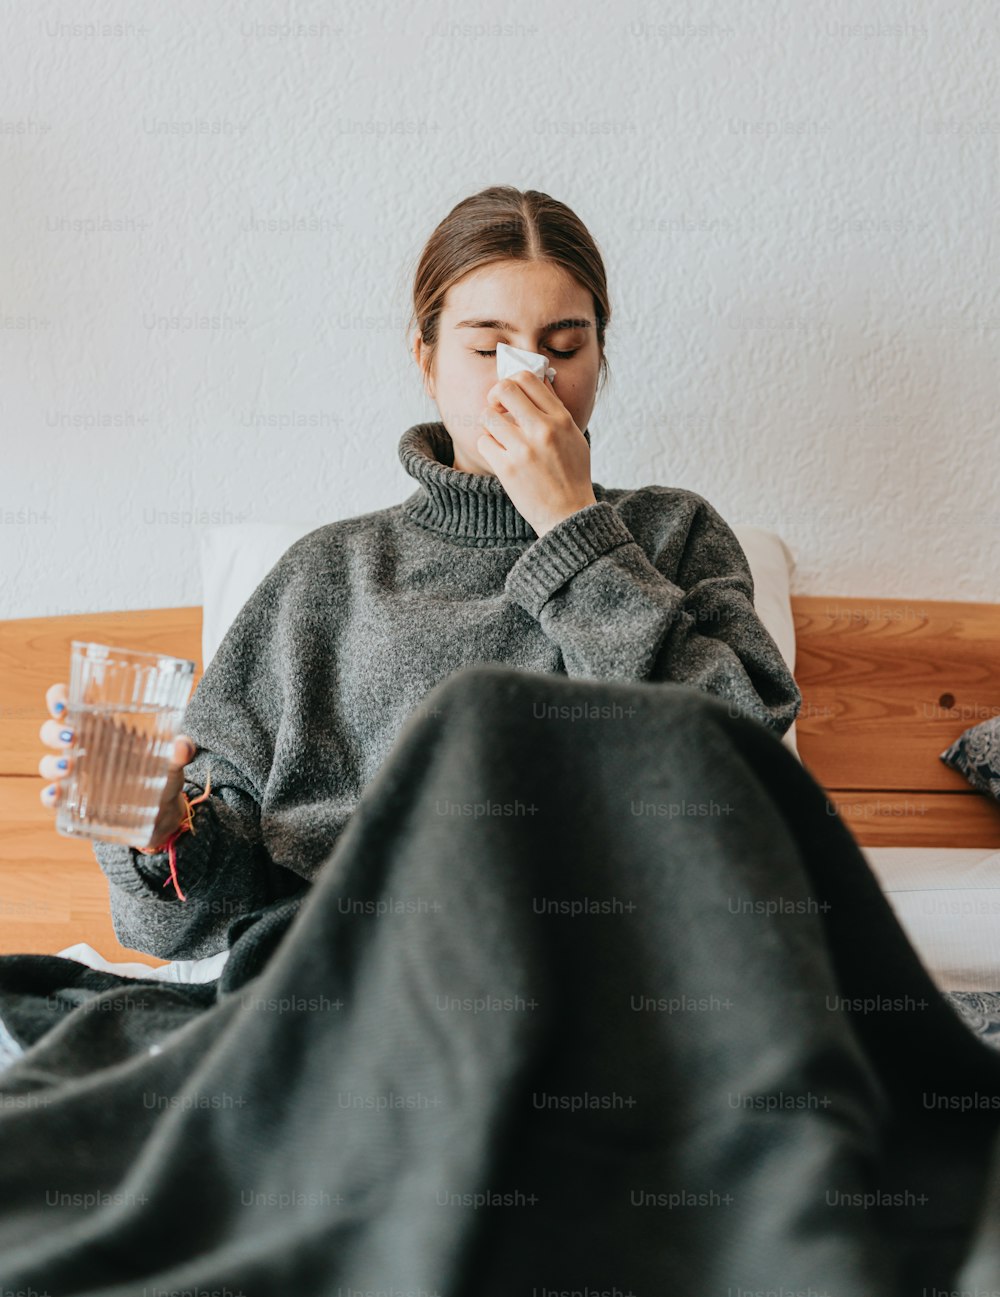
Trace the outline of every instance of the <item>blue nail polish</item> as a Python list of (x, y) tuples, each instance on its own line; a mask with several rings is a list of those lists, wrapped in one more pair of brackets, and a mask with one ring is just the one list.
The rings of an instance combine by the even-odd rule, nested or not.
[(54, 704), (54, 709), (57, 715), (62, 713), (65, 709), (66, 705), (63, 701), (59, 701)]
[(73, 739), (73, 734), (72, 730), (64, 730), (60, 732), (60, 739), (64, 742), (69, 742)]
[(68, 762), (66, 758), (62, 758), (57, 761), (57, 768), (64, 770), (68, 767)]
[(55, 784), (50, 784), (45, 791), (46, 791), (46, 795), (50, 797), (54, 797), (56, 790)]

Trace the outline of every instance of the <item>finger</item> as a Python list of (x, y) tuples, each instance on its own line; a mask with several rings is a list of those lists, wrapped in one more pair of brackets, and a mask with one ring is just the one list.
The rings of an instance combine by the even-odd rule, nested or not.
[(48, 746), (55, 748), (64, 748), (73, 742), (75, 735), (73, 728), (55, 720), (48, 720), (41, 725), (39, 732), (39, 736), (42, 742)]
[(512, 413), (529, 419), (541, 413), (555, 413), (563, 407), (550, 385), (527, 370), (522, 370), (507, 378), (498, 381), (487, 393), (487, 400), (492, 406), (501, 405)]
[(481, 413), (480, 424), (494, 439), (499, 446), (506, 450), (512, 436), (516, 435), (518, 425), (514, 419), (508, 415), (498, 412), (487, 407)]
[(60, 682), (50, 686), (45, 695), (47, 709), (51, 715), (59, 719), (64, 716), (68, 705), (68, 688), (66, 684)]
[(169, 767), (171, 773), (181, 769), (192, 761), (196, 750), (194, 743), (185, 735), (177, 735), (175, 739)]
[(40, 794), (40, 799), (43, 805), (50, 809), (58, 805), (59, 795), (59, 785), (54, 783), (43, 788)]
[(489, 432), (485, 432), (477, 439), (477, 450), (495, 475), (499, 477), (501, 464), (506, 462), (507, 458), (506, 447)]
[(58, 780), (66, 777), (71, 768), (71, 759), (68, 755), (60, 757), (46, 755), (41, 758), (38, 765), (39, 774), (49, 780)]
[(484, 432), (477, 440), (477, 449), (489, 466), (495, 471), (494, 454), (495, 451), (502, 451), (503, 447), (495, 440), (489, 432)]

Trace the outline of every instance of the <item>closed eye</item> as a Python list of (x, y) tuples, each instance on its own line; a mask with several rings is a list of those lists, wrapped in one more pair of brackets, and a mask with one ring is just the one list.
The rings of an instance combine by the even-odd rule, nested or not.
[[(561, 359), (569, 358), (576, 354), (577, 349), (566, 351), (560, 351), (555, 349), (549, 348), (551, 354)], [(478, 355), (489, 357), (496, 355), (496, 349), (488, 351), (474, 349)]]

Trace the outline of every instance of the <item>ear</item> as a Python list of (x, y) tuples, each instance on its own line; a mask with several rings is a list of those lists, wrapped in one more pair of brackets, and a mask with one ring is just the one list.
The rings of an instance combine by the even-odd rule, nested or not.
[(421, 371), (425, 390), (430, 398), (434, 400), (434, 386), (432, 377), (425, 368), (425, 350), (422, 338), (420, 334), (415, 337), (413, 350), (416, 362)]

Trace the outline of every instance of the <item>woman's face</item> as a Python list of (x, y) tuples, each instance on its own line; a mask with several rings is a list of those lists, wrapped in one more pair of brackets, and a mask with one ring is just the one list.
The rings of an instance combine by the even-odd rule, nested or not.
[(581, 432), (586, 430), (595, 404), (600, 362), (592, 295), (567, 272), (549, 262), (503, 260), (471, 272), (449, 288), (439, 321), (438, 342), (431, 375), (424, 368), (423, 344), (419, 336), (414, 343), (414, 356), (424, 372), (425, 391), (434, 400), (454, 446), (454, 469), (491, 476), (493, 471), (477, 452), (477, 441), (487, 430), (480, 422), (489, 389), (497, 382), (496, 347), (499, 342), (544, 355), (557, 374), (552, 387)]

